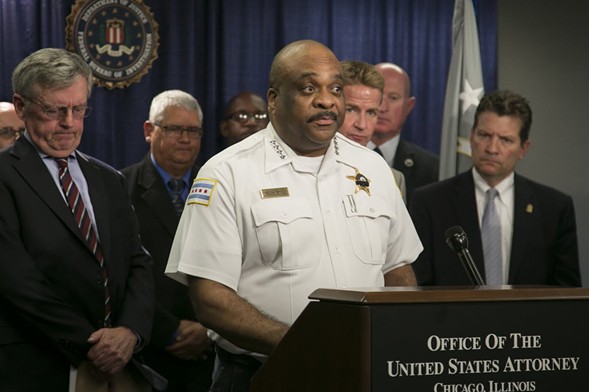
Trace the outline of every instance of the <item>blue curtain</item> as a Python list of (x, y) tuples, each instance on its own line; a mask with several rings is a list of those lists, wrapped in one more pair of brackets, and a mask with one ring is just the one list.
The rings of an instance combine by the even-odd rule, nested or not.
[[(274, 55), (286, 43), (300, 39), (315, 39), (329, 46), (340, 59), (362, 60), (372, 63), (389, 61), (397, 63), (406, 69), (412, 78), (412, 92), (417, 98), (417, 103), (404, 128), (403, 136), (435, 153), (439, 152), (442, 113), (446, 79), (451, 55), (452, 20), (454, 0), (215, 0), (169, 1), (143, 0), (153, 13), (159, 27), (159, 55), (148, 74), (142, 77), (141, 81), (126, 88), (109, 90), (103, 87), (95, 87), (90, 102), (94, 112), (86, 120), (83, 141), (80, 149), (118, 168), (122, 168), (141, 159), (149, 148), (143, 139), (142, 124), (147, 119), (151, 98), (163, 90), (177, 88), (193, 94), (203, 106), (205, 134), (199, 162), (203, 162), (223, 147), (217, 129), (225, 103), (235, 93), (246, 90), (253, 91), (265, 96), (269, 68)], [(65, 47), (66, 18), (74, 2), (63, 0), (1, 0), (0, 5), (0, 100), (12, 100), (11, 73), (18, 62), (35, 50), (45, 47)], [(485, 87), (488, 91), (497, 88), (497, 41), (496, 0), (479, 0), (475, 2), (480, 36)]]

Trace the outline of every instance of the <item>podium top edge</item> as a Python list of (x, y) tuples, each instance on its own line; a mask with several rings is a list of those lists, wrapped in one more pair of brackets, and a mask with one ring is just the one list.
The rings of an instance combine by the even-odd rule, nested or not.
[(321, 288), (314, 291), (308, 298), (314, 300), (366, 304), (399, 303), (458, 302), (472, 302), (538, 300), (576, 300), (589, 299), (589, 289), (581, 288), (546, 286), (474, 286), (396, 287), (329, 289)]

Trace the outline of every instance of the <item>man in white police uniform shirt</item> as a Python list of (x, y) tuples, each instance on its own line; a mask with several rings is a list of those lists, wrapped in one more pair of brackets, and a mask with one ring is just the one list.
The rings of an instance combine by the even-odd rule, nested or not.
[(360, 287), (416, 284), (411, 264), (423, 249), (387, 163), (377, 154), (337, 134), (344, 117), (343, 83), (339, 61), (328, 48), (315, 41), (297, 41), (286, 46), (275, 56), (270, 73), (268, 100), (271, 122), (268, 127), (210, 159), (201, 169), (193, 185), (176, 234), (166, 271), (171, 277), (189, 284), (198, 319), (213, 331), (212, 336), (218, 346), (218, 361), (211, 391), (248, 391), (250, 379), (264, 357), (272, 351), (307, 304), (309, 295), (317, 288)]

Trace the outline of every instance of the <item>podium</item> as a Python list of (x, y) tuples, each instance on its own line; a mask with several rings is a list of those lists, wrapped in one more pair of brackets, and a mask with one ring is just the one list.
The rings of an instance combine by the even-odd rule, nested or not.
[(312, 392), (359, 392), (424, 391), (442, 392), (587, 391), (589, 387), (589, 289), (546, 287), (479, 286), (475, 287), (416, 287), (338, 290), (318, 289), (310, 297), (311, 301), (252, 380), (251, 392)]

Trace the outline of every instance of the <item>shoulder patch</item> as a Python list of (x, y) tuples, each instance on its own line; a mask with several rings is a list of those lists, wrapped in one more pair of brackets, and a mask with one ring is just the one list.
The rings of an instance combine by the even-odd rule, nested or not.
[(217, 180), (206, 178), (198, 178), (194, 180), (194, 181), (188, 196), (187, 200), (187, 204), (198, 204), (208, 206), (210, 203), (215, 187), (217, 183)]

